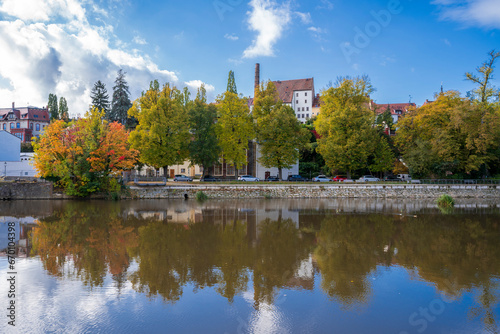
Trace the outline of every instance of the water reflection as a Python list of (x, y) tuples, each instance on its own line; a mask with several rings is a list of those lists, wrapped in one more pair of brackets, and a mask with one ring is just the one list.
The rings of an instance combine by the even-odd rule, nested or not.
[[(258, 332), (257, 328), (283, 328), (283, 291), (293, 290), (314, 292), (318, 288), (345, 312), (369, 308), (375, 294), (374, 281), (382, 269), (403, 268), (416, 280), (431, 284), (449, 299), (458, 301), (471, 292), (476, 301), (466, 310), (470, 322), (481, 321), (483, 331), (494, 333), (498, 332), (500, 267), (500, 228), (498, 208), (490, 203), (472, 207), (464, 204), (457, 214), (442, 215), (432, 202), (408, 203), (388, 202), (381, 204), (347, 201), (341, 206), (338, 201), (302, 201), (208, 202), (201, 204), (191, 201), (153, 201), (112, 203), (100, 202), (61, 202), (44, 211), (29, 229), (30, 256), (39, 258), (46, 272), (55, 277), (80, 281), (91, 288), (103, 286), (107, 274), (111, 276), (118, 291), (127, 284), (152, 299), (159, 298), (165, 303), (174, 305), (180, 301), (187, 288), (195, 292), (210, 288), (232, 305), (239, 296), (250, 302), (256, 313), (247, 326), (248, 331)], [(10, 220), (15, 219), (16, 208), (9, 207)]]

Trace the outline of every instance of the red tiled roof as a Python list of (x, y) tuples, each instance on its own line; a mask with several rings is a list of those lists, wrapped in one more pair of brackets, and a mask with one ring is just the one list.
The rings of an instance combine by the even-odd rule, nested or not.
[(21, 108), (14, 108), (16, 109), (8, 108), (0, 108), (0, 120), (6, 119), (7, 115), (13, 111), (17, 119), (24, 119), (50, 122), (50, 117), (47, 109), (36, 108), (32, 107), (23, 107)]
[(310, 91), (314, 91), (314, 78), (308, 78), (304, 79), (281, 81), (273, 81), (279, 94), (279, 98), (285, 103), (291, 103), (293, 99), (293, 91), (304, 91), (308, 90)]
[(389, 108), (391, 112), (394, 115), (399, 113), (395, 112), (399, 110), (403, 112), (401, 113), (406, 113), (410, 107), (416, 107), (416, 103), (404, 103), (384, 104), (380, 104), (372, 103), (372, 110), (376, 110), (376, 112), (380, 114), (383, 113)]

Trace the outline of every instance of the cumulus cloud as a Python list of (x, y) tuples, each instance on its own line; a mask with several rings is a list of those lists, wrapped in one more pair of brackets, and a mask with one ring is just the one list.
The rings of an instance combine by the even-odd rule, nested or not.
[(198, 88), (200, 88), (203, 83), (207, 92), (213, 92), (215, 91), (215, 87), (213, 85), (207, 84), (200, 80), (191, 80), (193, 81), (185, 82), (185, 85), (192, 90), (196, 92)]
[[(98, 25), (89, 23), (91, 15), (105, 16), (108, 11), (96, 7), (92, 1), (84, 0), (3, 0), (0, 4), (0, 14), (4, 19), (0, 24), (0, 80), (0, 107), (9, 107), (12, 101), (21, 106), (28, 102), (33, 106), (46, 106), (49, 93), (54, 93), (59, 97), (66, 97), (71, 115), (83, 114), (88, 108), (90, 103), (90, 91), (97, 80), (103, 80), (111, 96), (113, 84), (119, 69), (126, 71), (126, 79), (129, 84), (132, 98), (138, 97), (141, 91), (147, 88), (151, 80), (158, 79), (160, 83), (171, 82), (179, 86), (179, 80), (175, 72), (160, 68), (148, 55), (138, 50), (126, 49), (127, 44), (119, 40), (113, 33), (113, 28), (105, 23)], [(142, 45), (142, 40), (137, 38), (133, 42)]]
[(469, 25), (491, 28), (500, 28), (500, 6), (498, 0), (435, 0), (431, 2), (439, 7), (441, 12), (441, 18), (447, 20), (451, 20), (460, 22)]
[(271, 0), (252, 0), (250, 3), (251, 11), (248, 12), (248, 22), (250, 30), (257, 32), (257, 35), (250, 46), (244, 51), (243, 58), (254, 58), (260, 56), (274, 56), (274, 46), (281, 37), (284, 31), (291, 22), (292, 13), (289, 3), (279, 4), (275, 1)]

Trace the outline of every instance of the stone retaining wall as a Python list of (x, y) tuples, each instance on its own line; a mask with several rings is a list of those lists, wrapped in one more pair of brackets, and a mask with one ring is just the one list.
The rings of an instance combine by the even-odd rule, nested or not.
[(37, 182), (33, 183), (13, 182), (7, 182), (3, 183), (0, 183), (0, 200), (8, 200), (31, 199), (53, 199), (53, 186), (51, 182)]
[(494, 185), (416, 185), (412, 184), (400, 185), (380, 185), (376, 184), (360, 185), (333, 184), (281, 185), (231, 185), (185, 185), (158, 187), (131, 187), (131, 198), (147, 199), (162, 198), (182, 198), (186, 195), (193, 199), (198, 191), (202, 191), (210, 198), (217, 199), (234, 198), (334, 198), (436, 198), (443, 194), (448, 194), (454, 198), (500, 198), (500, 186)]

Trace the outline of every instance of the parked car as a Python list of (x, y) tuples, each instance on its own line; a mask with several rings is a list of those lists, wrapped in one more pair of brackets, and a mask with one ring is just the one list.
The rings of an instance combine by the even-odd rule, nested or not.
[(200, 182), (216, 182), (220, 180), (216, 178), (211, 175), (207, 175), (203, 176), (200, 180)]
[(308, 181), (308, 179), (299, 175), (289, 175), (287, 180), (293, 182), (304, 182)]
[(398, 174), (397, 177), (403, 181), (411, 181), (412, 178), (411, 177), (409, 174)]
[(270, 177), (266, 178), (266, 181), (271, 182), (275, 182), (280, 181), (280, 180), (278, 176), (268, 176)]
[(324, 175), (318, 175), (318, 176), (313, 178), (312, 181), (315, 182), (328, 182), (332, 181), (332, 180)]
[(192, 182), (193, 180), (192, 178), (181, 174), (177, 174), (179, 175), (175, 175), (173, 181), (178, 182), (182, 182), (180, 181), (187, 182)]
[(333, 183), (334, 182), (342, 182), (347, 179), (347, 177), (343, 175), (338, 175), (332, 178)]
[(346, 183), (352, 183), (355, 181), (352, 179), (345, 179), (341, 182)]
[(251, 175), (241, 175), (243, 176), (239, 176), (238, 179), (239, 181), (252, 182), (259, 182), (260, 180), (260, 179)]
[(365, 175), (363, 176), (356, 181), (359, 182), (376, 182), (380, 181), (380, 179), (376, 177), (374, 177), (370, 175)]
[(385, 176), (383, 179), (383, 181), (390, 182), (399, 182), (403, 181), (399, 178), (395, 176), (389, 175), (390, 176)]

